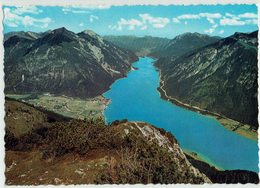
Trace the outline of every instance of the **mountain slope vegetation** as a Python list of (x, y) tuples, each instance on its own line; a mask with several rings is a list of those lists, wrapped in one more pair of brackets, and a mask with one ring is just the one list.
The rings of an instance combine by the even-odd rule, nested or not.
[(158, 51), (164, 47), (170, 40), (171, 39), (164, 38), (147, 36), (143, 37), (129, 36), (104, 36), (104, 39), (119, 46), (120, 47), (127, 49), (128, 49), (134, 52), (139, 56), (149, 55), (154, 53)]
[(209, 35), (197, 33), (198, 32), (192, 33), (188, 32), (177, 36), (168, 42), (169, 43), (155, 53), (158, 57), (166, 57), (175, 58), (180, 56), (184, 54), (192, 51), (210, 44), (218, 41), (219, 39), (220, 41), (220, 37), (209, 36)]
[(117, 79), (125, 76), (131, 68), (131, 63), (138, 59), (134, 53), (116, 46), (104, 40), (98, 35), (92, 31), (88, 30), (76, 34), (64, 28), (60, 28), (42, 33), (22, 32), (7, 34), (4, 44), (5, 52), (4, 56), (5, 88), (5, 93), (15, 93), (19, 94), (28, 93), (40, 93), (49, 92), (58, 95), (65, 95), (75, 97), (91, 97), (99, 95), (108, 90), (110, 85)]
[[(20, 102), (11, 100), (6, 100), (6, 132), (5, 139), (6, 155), (5, 159), (6, 163), (6, 183), (9, 185), (62, 184), (95, 183), (101, 184), (108, 183), (173, 183), (193, 183), (198, 184), (211, 182), (208, 178), (197, 169), (192, 166), (183, 153), (174, 137), (169, 133), (163, 130), (142, 122), (115, 121), (110, 125), (105, 125), (102, 119), (79, 120), (73, 119), (65, 119), (53, 117), (50, 121), (48, 112), (44, 112)], [(40, 118), (27, 118), (27, 121), (23, 121), (24, 117), (42, 117)], [(21, 133), (18, 127), (27, 129)], [(29, 130), (27, 124), (35, 125)]]
[(209, 111), (215, 112), (240, 122), (250, 124), (253, 129), (257, 129), (258, 125), (257, 120), (258, 109), (257, 100), (257, 73), (258, 69), (257, 66), (258, 42), (257, 35), (258, 31), (250, 33), (236, 33), (229, 37), (220, 40), (214, 43), (184, 55), (177, 58), (173, 57), (161, 58), (156, 62), (156, 66), (161, 70), (161, 78), (163, 82), (163, 88), (168, 95), (192, 106), (196, 106)]
[(127, 36), (105, 36), (104, 39), (109, 41), (123, 48), (131, 50), (140, 56), (147, 55), (158, 57), (164, 57), (168, 56), (175, 57), (182, 55), (188, 52), (215, 42), (221, 38), (219, 37), (213, 37), (208, 35), (196, 33), (186, 33), (179, 35), (172, 39), (156, 37), (147, 36), (143, 37)]

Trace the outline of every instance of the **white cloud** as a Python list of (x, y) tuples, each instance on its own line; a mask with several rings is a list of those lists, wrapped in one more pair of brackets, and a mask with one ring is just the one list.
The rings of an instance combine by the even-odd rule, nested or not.
[[(200, 13), (199, 16), (203, 18), (206, 18), (210, 24), (215, 24), (215, 19), (218, 19), (222, 17), (223, 16), (219, 13)], [(213, 31), (214, 33), (214, 30)]]
[(172, 22), (175, 23), (181, 23), (182, 20), (185, 21), (184, 24), (187, 25), (187, 20), (193, 20), (200, 19), (204, 18), (205, 19), (211, 24), (211, 28), (204, 30), (204, 32), (212, 34), (218, 26), (216, 23), (217, 21), (222, 26), (240, 26), (252, 24), (257, 24), (257, 14), (249, 12), (237, 15), (229, 13), (225, 13), (225, 16), (219, 13), (213, 13), (203, 12), (205, 13), (191, 14), (183, 14), (178, 16), (174, 18), (172, 18)]
[(245, 23), (248, 24), (256, 24), (257, 25), (258, 24), (258, 20), (256, 19), (251, 19), (249, 20), (245, 20)]
[(149, 14), (139, 14), (139, 18), (140, 16), (142, 20), (141, 22), (145, 24), (147, 23), (152, 25), (155, 28), (163, 28), (171, 21), (167, 18), (159, 17), (154, 17)]
[(206, 18), (209, 22), (211, 24), (215, 24), (215, 20), (213, 19), (218, 19), (222, 17), (223, 16), (219, 13), (210, 13), (204, 12), (206, 13), (192, 14), (186, 14), (180, 15), (172, 19), (173, 22), (176, 23), (180, 23), (180, 20), (186, 20), (197, 19)]
[(253, 13), (251, 13), (247, 12), (247, 13), (237, 15), (239, 16), (237, 17), (244, 18), (257, 18), (258, 17), (257, 14)]
[(4, 8), (4, 23), (9, 26), (12, 27), (18, 27), (19, 23), (22, 21), (22, 17), (12, 13), (10, 8)]
[(225, 16), (230, 17), (235, 17), (235, 15), (230, 13), (225, 13)]
[(95, 9), (101, 10), (108, 9), (112, 6), (108, 5), (101, 5), (95, 6), (91, 5), (89, 6), (70, 6), (62, 8), (62, 10), (64, 13), (65, 14), (71, 13), (78, 14), (87, 14), (91, 13), (91, 10), (97, 10)]
[(224, 30), (220, 30), (219, 33), (219, 34), (223, 34), (224, 32)]
[(203, 31), (206, 33), (212, 34), (214, 31), (215, 33), (215, 31), (218, 26), (218, 24), (214, 24), (213, 26), (212, 24), (212, 27), (206, 30)]
[(19, 7), (16, 7), (13, 12), (15, 14), (21, 15), (26, 13), (27, 14), (38, 14), (43, 12), (43, 11), (39, 9), (35, 6), (23, 6)]
[(116, 26), (112, 26), (111, 29), (114, 30), (114, 29), (120, 31), (125, 27), (129, 28), (127, 29), (130, 30), (134, 30), (136, 27), (141, 26), (142, 26), (142, 22), (136, 19), (133, 19), (127, 20), (123, 18), (121, 18), (120, 21), (118, 21)]
[(99, 17), (94, 15), (90, 15), (89, 18), (89, 20), (91, 23), (94, 22), (94, 21), (99, 19)]
[(210, 22), (208, 23), (214, 24), (215, 23), (214, 19), (210, 18), (208, 18), (206, 19)]
[(141, 30), (146, 30), (148, 28), (147, 25), (143, 25), (141, 28)]
[(26, 26), (32, 26), (44, 28), (48, 27), (48, 25), (51, 21), (51, 19), (49, 18), (37, 19), (29, 16), (25, 16), (22, 21), (23, 25)]
[(10, 27), (18, 27), (18, 25), (16, 23), (12, 22), (6, 24)]
[(200, 13), (199, 15), (200, 17), (204, 17), (214, 19), (220, 18), (223, 16), (219, 13)]
[(85, 9), (79, 8), (74, 8), (70, 7), (68, 8), (62, 8), (62, 12), (63, 10), (64, 14), (68, 14), (69, 12), (71, 13), (78, 14), (82, 14), (89, 13), (91, 12)]
[(200, 19), (200, 16), (196, 14), (185, 14), (178, 16), (177, 19)]
[(149, 14), (139, 14), (139, 18), (137, 19), (131, 19), (125, 20), (127, 19), (122, 18), (115, 24), (117, 25), (109, 25), (109, 28), (113, 30), (117, 30), (120, 31), (125, 28), (126, 28), (129, 30), (134, 30), (138, 28), (141, 30), (145, 30), (149, 28), (147, 27), (150, 26), (154, 28), (163, 28), (171, 21), (167, 18), (161, 17), (154, 17)]
[[(25, 15), (27, 16), (23, 16), (20, 14), (26, 14), (25, 9), (21, 10), (6, 8), (4, 8), (4, 22), (7, 26), (12, 27), (17, 27), (20, 25), (22, 25), (26, 27), (29, 26), (44, 28), (48, 27), (48, 26), (52, 21), (51, 19), (47, 17), (45, 18), (39, 18), (41, 19), (30, 17), (32, 16)], [(30, 8), (29, 12), (32, 13), (32, 12)]]
[(203, 31), (206, 33), (209, 33), (210, 34), (214, 32), (214, 30), (215, 29), (211, 28)]
[(218, 27), (218, 24), (214, 24), (212, 27), (213, 29), (214, 27), (214, 29)]
[(238, 19), (240, 18), (236, 15), (229, 13), (225, 13), (225, 16), (228, 17), (236, 19)]
[(179, 19), (178, 18), (174, 18), (171, 20), (175, 23), (181, 23)]
[(79, 26), (82, 27), (84, 26), (84, 23), (80, 23)]
[(228, 18), (224, 17), (224, 18), (220, 20), (220, 25), (224, 25), (222, 26), (228, 25), (237, 26), (241, 26), (247, 24), (245, 22), (235, 18)]
[(198, 19), (203, 18), (216, 19), (220, 18), (223, 16), (219, 13), (200, 13), (198, 14), (185, 14), (177, 16), (177, 19), (184, 19), (182, 20), (189, 19)]
[(258, 18), (257, 14), (253, 13), (246, 12), (248, 13), (245, 13), (237, 15), (232, 14), (228, 13), (224, 14), (228, 17), (222, 17), (224, 18), (220, 20), (220, 25), (224, 25), (239, 26), (247, 25), (252, 24), (257, 24), (257, 16)]
[(81, 6), (70, 6), (73, 8), (78, 8), (88, 10), (86, 9), (91, 10), (97, 10), (95, 9), (103, 10), (111, 8), (111, 5), (88, 5), (84, 6), (85, 5)]
[(157, 23), (153, 24), (153, 27), (156, 28), (164, 28), (165, 26), (165, 24), (163, 23)]

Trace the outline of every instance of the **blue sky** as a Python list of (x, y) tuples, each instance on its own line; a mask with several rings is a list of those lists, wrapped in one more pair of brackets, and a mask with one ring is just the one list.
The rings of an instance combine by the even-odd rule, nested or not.
[(143, 36), (147, 35), (171, 38), (186, 32), (196, 32), (225, 37), (237, 32), (250, 32), (258, 29), (257, 22), (257, 7), (254, 5), (223, 5), (177, 6), (117, 6), (67, 7), (36, 6), (24, 7), (4, 7), (4, 32), (17, 31), (28, 31), (43, 32), (50, 29), (55, 29), (61, 27), (65, 27), (74, 32), (79, 32), (88, 29), (90, 29), (101, 35), (132, 35)]

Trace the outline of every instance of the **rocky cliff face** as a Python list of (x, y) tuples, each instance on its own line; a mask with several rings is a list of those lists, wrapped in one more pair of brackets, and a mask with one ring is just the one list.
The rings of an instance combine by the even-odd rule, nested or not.
[[(99, 120), (82, 121), (65, 119), (45, 111), (39, 110), (25, 104), (15, 101), (6, 100), (6, 133), (5, 138), (6, 146), (6, 168), (5, 172), (7, 185), (67, 184), (77, 184), (96, 183), (100, 184), (109, 183), (128, 183), (132, 184), (141, 183), (145, 184), (150, 183), (190, 183), (194, 184), (211, 183), (209, 179), (189, 162), (179, 146), (176, 139), (169, 133), (146, 123), (140, 122), (116, 121), (109, 126), (105, 125), (103, 121)], [(27, 122), (23, 120), (27, 117)]]
[(236, 33), (229, 37), (222, 39), (215, 43), (209, 45), (197, 50), (186, 54), (177, 58), (162, 58), (158, 60), (156, 64), (161, 70), (162, 80), (164, 80), (164, 88), (168, 95), (172, 96), (181, 101), (210, 111), (216, 112), (243, 123), (249, 123), (255, 130), (258, 126), (257, 119), (258, 108), (257, 101), (257, 70), (257, 51), (258, 42), (257, 35), (258, 31), (249, 34), (243, 33)]
[(99, 95), (106, 91), (113, 82), (117, 79), (126, 76), (127, 72), (131, 69), (131, 63), (138, 58), (131, 52), (116, 46), (104, 40), (92, 31), (84, 31), (77, 34), (60, 27), (59, 29), (42, 33), (22, 32), (7, 34), (4, 44), (5, 52), (4, 68), (5, 74), (5, 92), (10, 93), (21, 93), (48, 92), (59, 95), (62, 94), (70, 96), (83, 97), (91, 97)]

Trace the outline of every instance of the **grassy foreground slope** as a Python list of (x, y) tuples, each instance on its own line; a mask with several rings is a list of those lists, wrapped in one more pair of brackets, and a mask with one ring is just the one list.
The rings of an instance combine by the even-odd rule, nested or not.
[[(183, 153), (174, 137), (162, 129), (158, 129), (146, 123), (138, 122), (116, 121), (109, 125), (105, 125), (102, 119), (88, 120), (87, 121), (72, 119), (73, 120), (63, 119), (59, 116), (50, 118), (47, 112), (43, 112), (20, 102), (6, 100), (6, 107), (7, 114), (5, 118), (6, 126), (5, 144), (6, 150), (6, 155), (5, 159), (6, 165), (5, 175), (7, 185), (14, 185), (57, 184), (71, 184), (94, 183), (100, 184), (107, 183), (188, 183), (197, 184), (211, 182), (208, 178), (197, 169), (192, 166)], [(19, 129), (25, 129), (22, 133)]]

